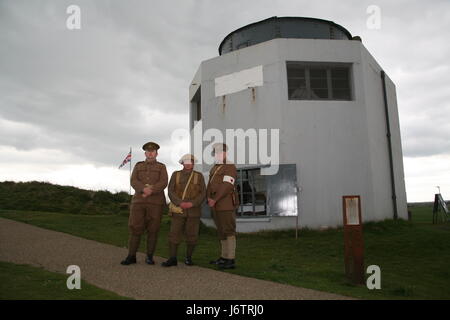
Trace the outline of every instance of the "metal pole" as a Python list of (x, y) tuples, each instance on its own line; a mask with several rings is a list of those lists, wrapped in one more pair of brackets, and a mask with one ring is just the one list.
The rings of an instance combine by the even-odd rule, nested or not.
[(299, 215), (299, 207), (298, 203), (299, 199), (299, 188), (297, 184), (296, 185), (295, 187), (296, 191), (296, 207), (297, 211), (296, 220), (296, 231), (295, 235), (296, 241), (298, 238), (298, 231)]
[(129, 193), (131, 197), (131, 181), (132, 165), (132, 149), (130, 146), (130, 159), (129, 164), (130, 162), (129, 171), (129, 182), (130, 184), (129, 189)]
[(389, 114), (387, 97), (386, 88), (385, 73), (382, 69), (381, 74), (382, 84), (384, 104), (385, 110), (385, 117), (387, 129), (387, 135), (386, 133), (388, 144), (388, 150), (390, 170), (391, 184), (392, 194), (392, 198), (394, 214), (394, 220), (397, 220), (398, 216), (397, 209), (397, 203), (395, 185), (394, 166), (393, 161), (393, 157), (391, 137)]
[(239, 170), (240, 180), (240, 209), (239, 207), (240, 212), (240, 216), (243, 216), (244, 210), (243, 212), (244, 206), (244, 200), (243, 196), (244, 192), (243, 185), (243, 170), (241, 169)]

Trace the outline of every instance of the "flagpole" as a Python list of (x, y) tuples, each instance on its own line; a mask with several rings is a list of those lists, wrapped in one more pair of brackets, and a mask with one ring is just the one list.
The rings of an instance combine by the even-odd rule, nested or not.
[(132, 160), (132, 149), (130, 146), (130, 162), (129, 160), (130, 165), (129, 170), (130, 174), (129, 172), (130, 177), (128, 178), (130, 178), (129, 181), (130, 184), (129, 189), (129, 193), (131, 197), (131, 178), (132, 170), (131, 172), (132, 162), (131, 164)]

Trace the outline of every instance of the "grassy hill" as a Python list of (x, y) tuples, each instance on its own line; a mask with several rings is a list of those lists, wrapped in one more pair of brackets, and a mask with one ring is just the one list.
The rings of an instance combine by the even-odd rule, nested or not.
[(13, 210), (43, 211), (50, 212), (77, 214), (87, 214), (91, 215), (100, 214), (104, 215), (113, 214), (127, 214), (130, 197), (127, 192), (112, 193), (108, 191), (94, 191), (81, 189), (69, 186), (54, 185), (50, 183), (33, 181), (34, 182), (18, 182), (6, 181), (0, 183), (0, 209)]

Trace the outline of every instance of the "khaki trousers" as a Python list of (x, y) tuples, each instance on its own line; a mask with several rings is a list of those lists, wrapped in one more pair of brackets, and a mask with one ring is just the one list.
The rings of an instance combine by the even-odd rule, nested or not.
[(129, 255), (135, 255), (138, 249), (141, 235), (146, 231), (147, 233), (147, 254), (151, 255), (154, 253), (156, 246), (158, 233), (160, 228), (163, 210), (163, 205), (150, 204), (144, 203), (132, 203), (131, 206), (129, 220), (128, 224), (130, 236), (129, 243)]
[(234, 210), (226, 211), (219, 211), (213, 210), (213, 218), (217, 228), (217, 233), (219, 240), (226, 240), (228, 237), (236, 235), (236, 214)]
[(173, 213), (171, 219), (171, 223), (169, 235), (169, 243), (179, 245), (183, 239), (183, 235), (184, 236), (188, 245), (196, 245), (198, 240), (199, 229), (200, 221), (200, 217), (192, 217), (184, 215)]

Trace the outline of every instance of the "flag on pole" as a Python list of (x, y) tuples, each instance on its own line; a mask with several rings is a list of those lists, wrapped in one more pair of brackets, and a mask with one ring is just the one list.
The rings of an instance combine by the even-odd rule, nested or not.
[(131, 161), (131, 151), (130, 151), (123, 161), (121, 165), (120, 164), (119, 169), (121, 168), (129, 162)]

